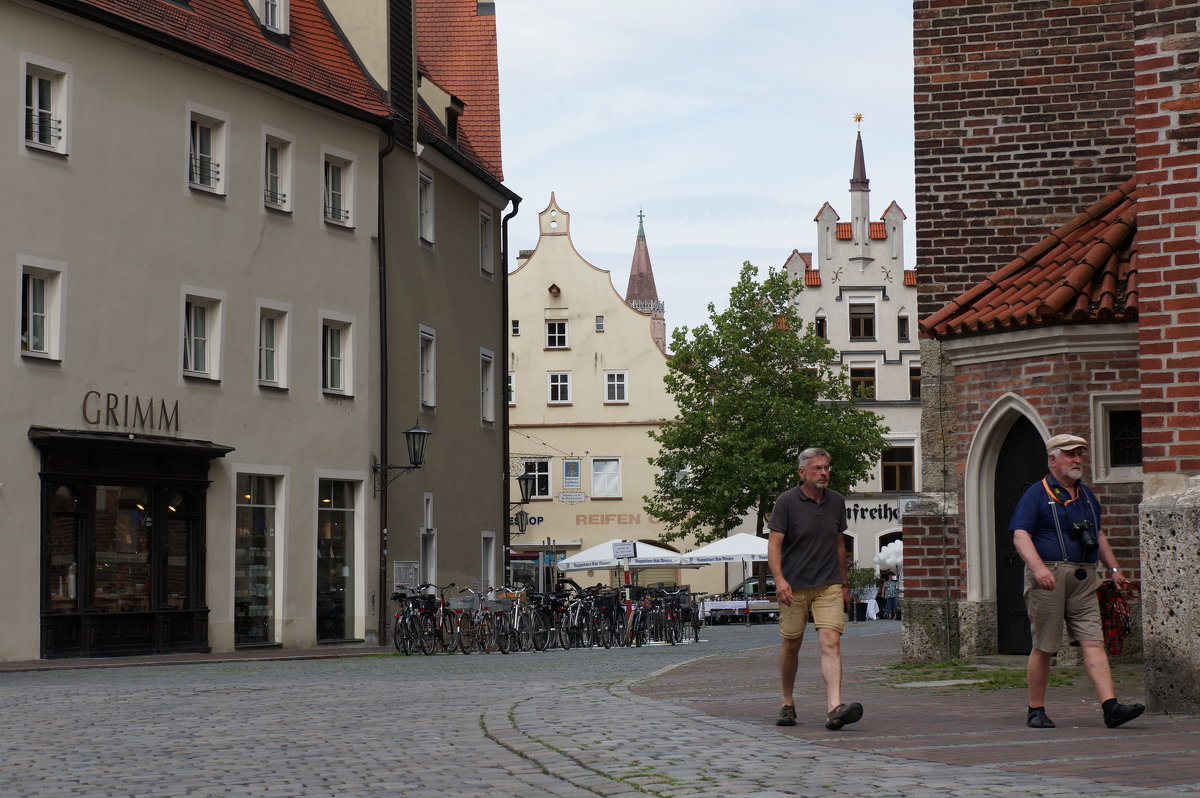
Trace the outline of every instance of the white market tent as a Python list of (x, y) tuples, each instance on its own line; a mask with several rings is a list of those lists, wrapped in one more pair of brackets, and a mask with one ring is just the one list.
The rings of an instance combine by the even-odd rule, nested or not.
[(556, 567), (563, 572), (585, 570), (618, 569), (627, 564), (630, 569), (673, 567), (698, 567), (683, 562), (681, 554), (640, 541), (635, 542), (637, 556), (626, 561), (617, 559), (613, 553), (613, 544), (625, 542), (619, 537), (572, 555), (558, 562)]
[(768, 539), (747, 533), (738, 533), (702, 547), (681, 556), (684, 562), (696, 565), (703, 565), (713, 563), (748, 562), (765, 562), (768, 558)]

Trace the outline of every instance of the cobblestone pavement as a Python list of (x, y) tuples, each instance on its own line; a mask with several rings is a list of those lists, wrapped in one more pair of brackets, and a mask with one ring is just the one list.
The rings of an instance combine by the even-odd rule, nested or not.
[[(34, 798), (66, 796), (336, 796), (340, 798), (399, 796), (708, 796), (1161, 796), (1200, 795), (1200, 772), (1188, 784), (1180, 781), (1198, 765), (1176, 767), (1169, 778), (1082, 779), (1077, 772), (971, 760), (954, 752), (992, 750), (985, 731), (995, 731), (1006, 750), (1038, 740), (1054, 740), (1054, 751), (1039, 747), (1031, 762), (1104, 757), (1112, 740), (1136, 740), (1167, 767), (1175, 749), (1186, 749), (1191, 760), (1200, 738), (1200, 720), (1147, 716), (1123, 730), (1107, 730), (1082, 708), (1056, 709), (1057, 737), (1035, 737), (1020, 725), (1021, 691), (1008, 691), (1003, 701), (975, 693), (922, 695), (869, 681), (899, 655), (898, 623), (852, 624), (847, 633), (847, 694), (868, 704), (865, 719), (835, 735), (822, 729), (815, 646), (802, 649), (798, 727), (775, 728), (774, 626), (707, 628), (700, 644), (622, 650), (555, 651), (507, 655), (370, 656), (207, 662), (161, 667), (142, 665), (98, 668), (0, 669), (1, 795)], [(906, 743), (951, 705), (956, 724), (974, 724), (974, 736)]]

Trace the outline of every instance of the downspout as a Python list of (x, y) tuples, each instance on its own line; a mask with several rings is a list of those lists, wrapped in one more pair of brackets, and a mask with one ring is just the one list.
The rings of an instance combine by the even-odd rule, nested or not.
[(508, 223), (518, 212), (521, 198), (514, 196), (512, 200), (512, 211), (502, 217), (501, 265), (502, 271), (502, 317), (501, 321), (502, 361), (504, 365), (506, 393), (501, 405), (503, 430), (502, 443), (504, 479), (503, 502), (503, 566), (502, 582), (509, 583), (511, 567), (510, 554), (511, 538), (509, 516), (511, 505), (511, 491), (509, 417), (509, 405), (507, 393), (507, 377), (509, 361), (509, 296), (508, 263), (509, 246), (508, 241)]
[[(380, 420), (379, 464), (388, 463), (389, 373), (387, 273), (384, 160), (394, 150), (396, 142), (395, 129), (400, 120), (393, 116), (384, 132), (387, 138), (387, 145), (379, 152), (377, 182), (377, 220), (379, 308), (379, 400)], [(379, 479), (382, 483), (379, 500), (379, 555), (380, 561), (378, 591), (378, 645), (386, 646), (387, 632), (387, 608), (390, 597), (387, 593), (388, 524), (387, 479)], [(372, 474), (373, 480), (383, 476)]]

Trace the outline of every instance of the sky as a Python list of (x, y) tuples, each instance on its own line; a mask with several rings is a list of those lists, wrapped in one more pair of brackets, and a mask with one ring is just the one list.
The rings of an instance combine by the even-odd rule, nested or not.
[(505, 184), (523, 198), (518, 215), (509, 222), (510, 269), (519, 250), (537, 246), (538, 216), (554, 193), (558, 206), (571, 214), (571, 238), (584, 260), (609, 271), (615, 288), (624, 296), (641, 212), (659, 297), (666, 305), (667, 329), (708, 323), (710, 303), (723, 310), (744, 261), (752, 261), (764, 277), (768, 267), (780, 268), (793, 250), (816, 252), (816, 214), (825, 201), (848, 220), (857, 112), (863, 115), (861, 125), (873, 220), (894, 200), (906, 212), (906, 265), (913, 266), (914, 209), (911, 0), (578, 0), (500, 0), (496, 3)]

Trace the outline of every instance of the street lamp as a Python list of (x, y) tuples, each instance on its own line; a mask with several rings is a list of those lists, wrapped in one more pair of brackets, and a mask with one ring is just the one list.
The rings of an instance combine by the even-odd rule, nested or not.
[(424, 463), (427, 440), (431, 433), (417, 424), (404, 432), (410, 465), (386, 465), (373, 460), (372, 465), (372, 471), (374, 475), (374, 491), (379, 492), (399, 476), (422, 467)]
[[(517, 481), (521, 495), (521, 501), (508, 504), (510, 509), (529, 503), (537, 481), (536, 475), (526, 472), (517, 477)], [(523, 534), (527, 531), (530, 514), (522, 508), (513, 517), (519, 531), (518, 534)]]

